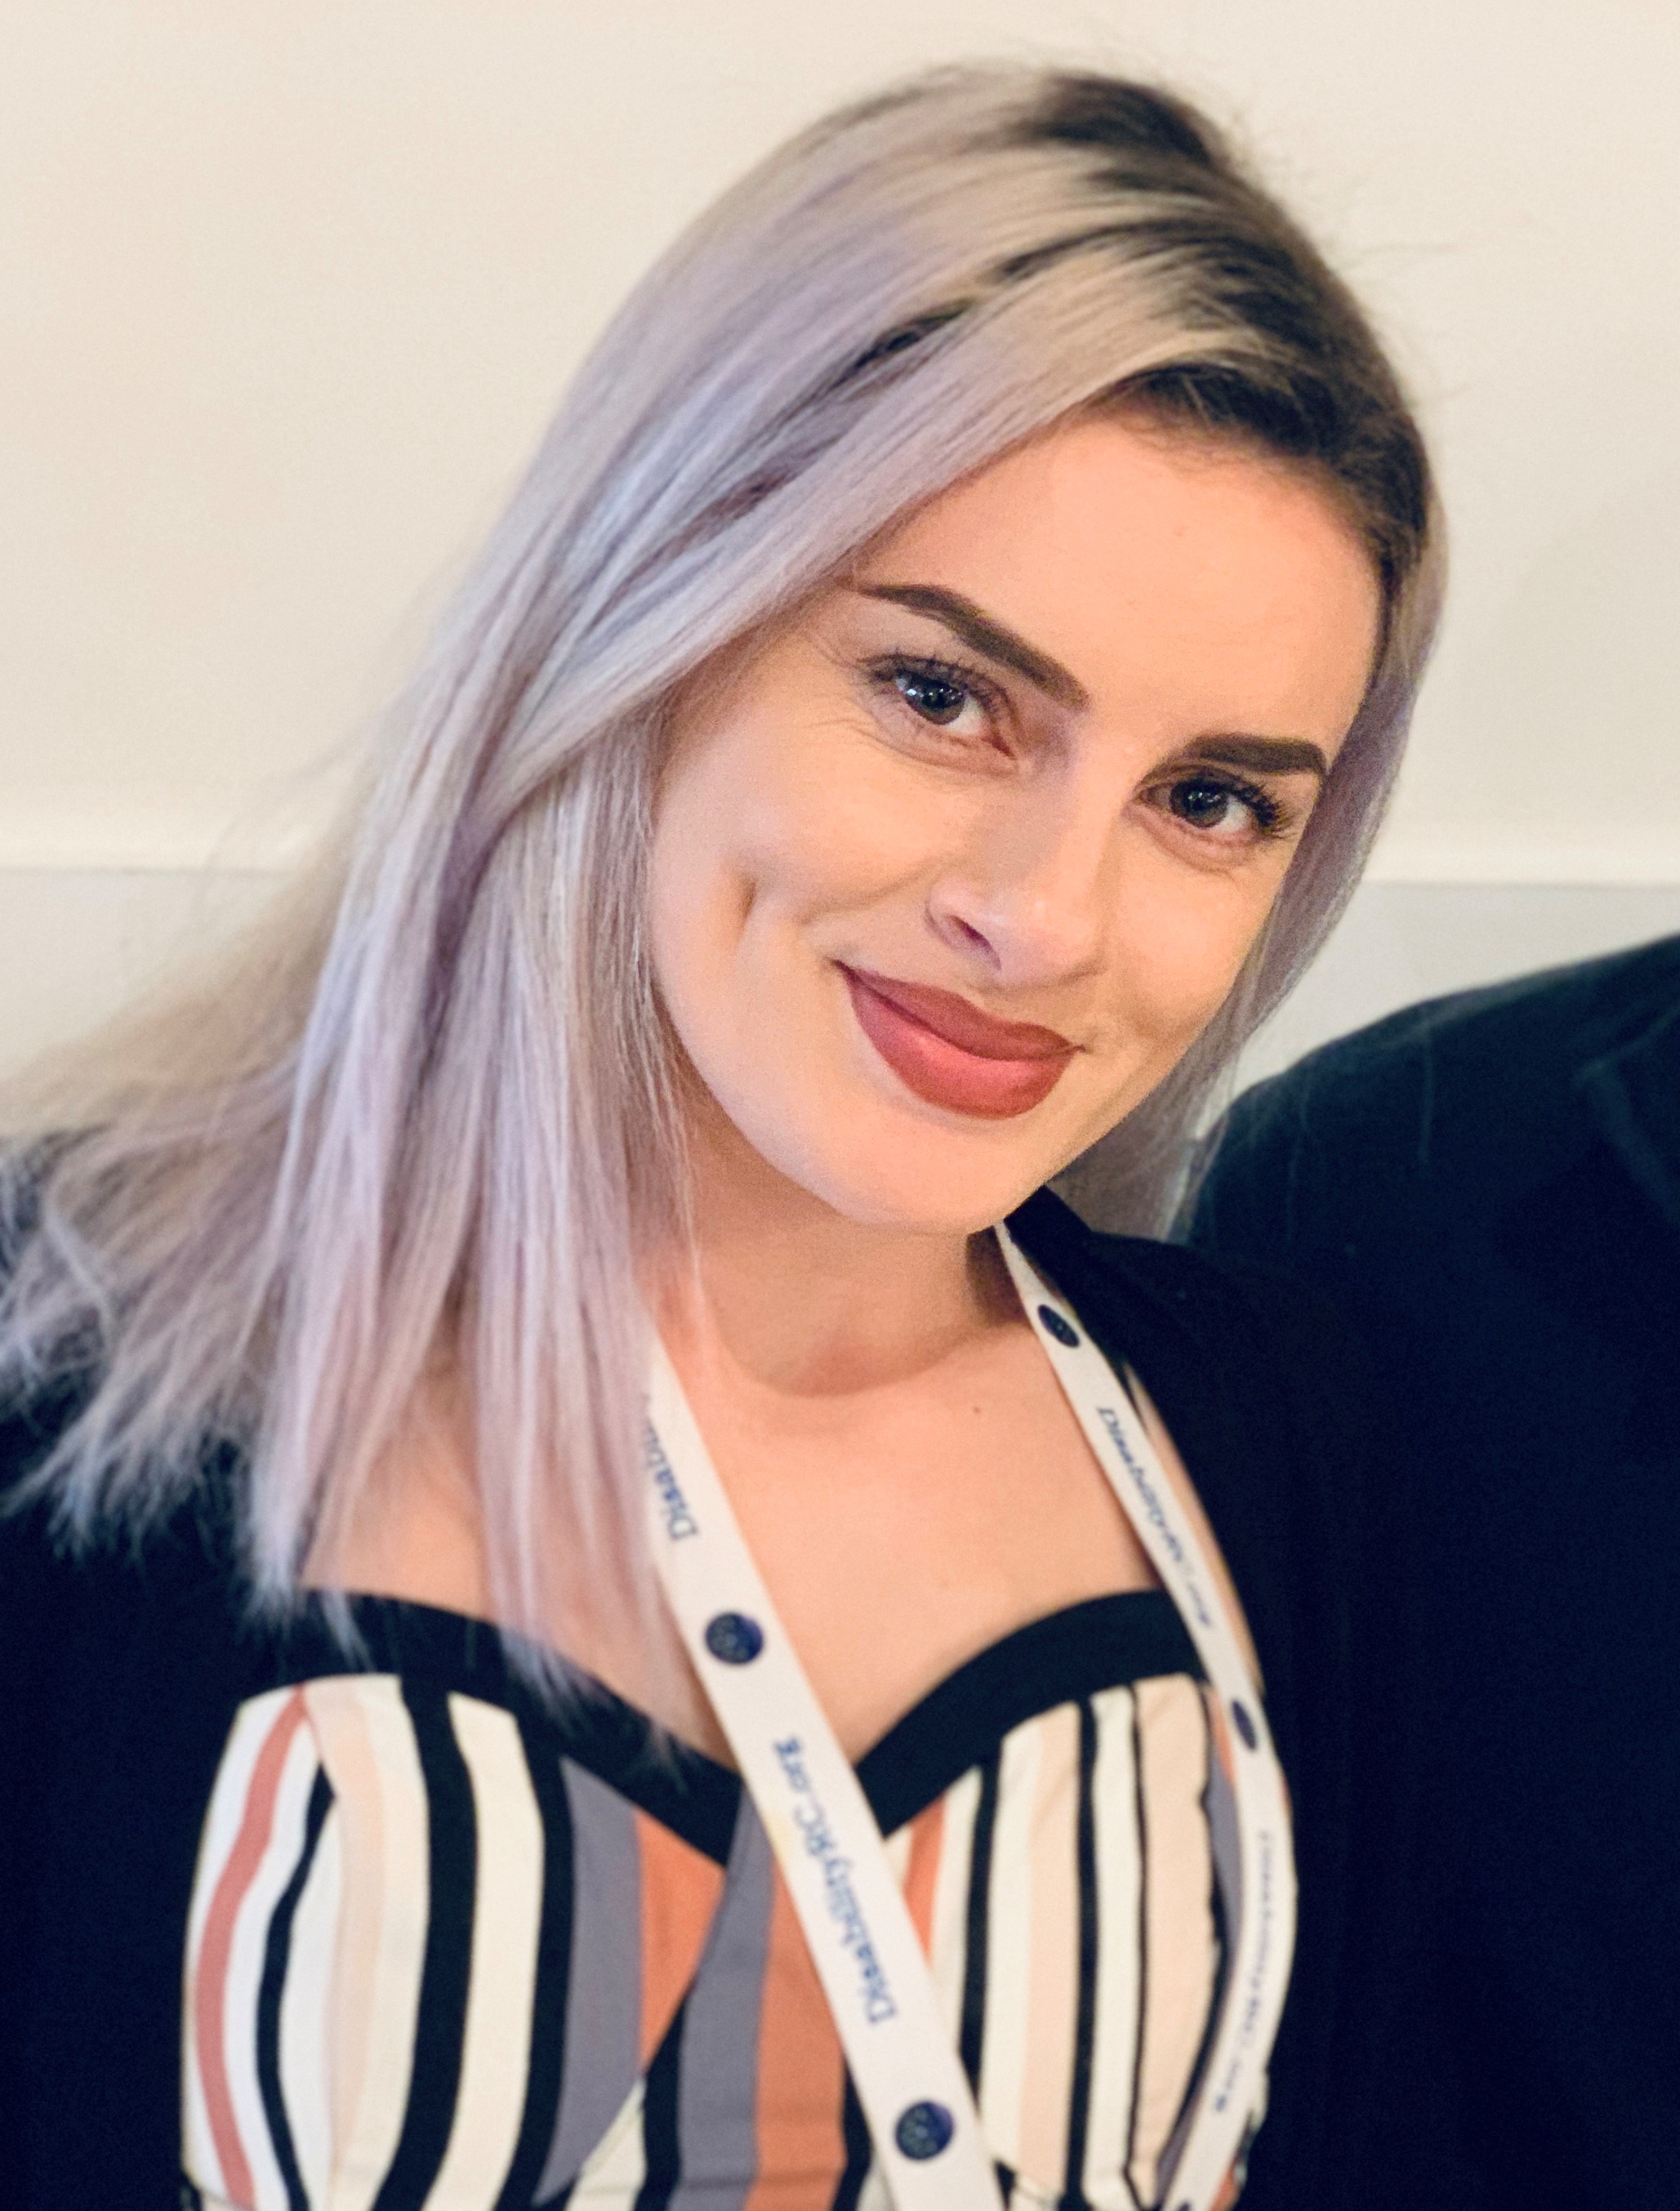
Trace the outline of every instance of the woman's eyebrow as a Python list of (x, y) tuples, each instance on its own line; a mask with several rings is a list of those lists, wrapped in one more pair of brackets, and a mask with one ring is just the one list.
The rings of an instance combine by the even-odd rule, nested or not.
[(1322, 783), (1329, 775), (1329, 762), (1322, 748), (1307, 740), (1222, 733), (1198, 739), (1184, 748), (1184, 759), (1272, 774), (1310, 773)]
[[(893, 603), (938, 621), (976, 651), (1020, 673), (1058, 703), (1076, 711), (1089, 706), (1089, 694), (1062, 663), (993, 618), (963, 595), (939, 585), (853, 585), (860, 595)], [(1321, 782), (1327, 778), (1330, 766), (1322, 748), (1309, 741), (1231, 733), (1203, 736), (1185, 748), (1184, 758), (1254, 772), (1277, 774), (1310, 773)]]
[(1058, 661), (994, 619), (965, 597), (943, 587), (915, 585), (853, 586), (861, 595), (891, 602), (938, 621), (974, 651), (1018, 672), (1058, 704), (1076, 712), (1089, 706), (1089, 697), (1083, 686)]

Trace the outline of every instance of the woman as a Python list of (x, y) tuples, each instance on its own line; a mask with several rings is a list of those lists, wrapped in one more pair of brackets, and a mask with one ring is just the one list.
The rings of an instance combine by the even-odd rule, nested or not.
[(1346, 1772), (1349, 1744), (1398, 1728), (1356, 1644), (1384, 1569), (1344, 1348), (1180, 1251), (1094, 1237), (1042, 1186), (1101, 1140), (1110, 1204), (1156, 1225), (1208, 1084), (1325, 932), (1389, 784), (1435, 605), (1427, 463), (1392, 376), (1355, 306), (1297, 231), (1182, 103), (1122, 82), (1002, 69), (932, 77), (808, 131), (725, 197), (635, 294), (596, 352), (401, 712), (343, 851), (235, 970), (71, 1070), (14, 1150), (8, 1304), (7, 1710), (9, 2162), (27, 2202), (246, 2205), (1210, 2205), (1237, 2190), (1301, 1916), (1254, 2185), (1295, 2204), (1360, 2201), (1376, 1950), (1396, 1839)]

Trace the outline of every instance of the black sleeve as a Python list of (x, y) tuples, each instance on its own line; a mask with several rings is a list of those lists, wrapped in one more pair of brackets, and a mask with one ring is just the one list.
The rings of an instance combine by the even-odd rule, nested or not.
[[(1468, 2211), (1478, 2202), (1478, 2182), (1459, 2151), (1434, 2002), (1429, 1858), (1422, 1822), (1427, 1714), (1416, 1590), (1419, 1569), (1394, 1419), (1374, 1361), (1334, 1309), (1274, 1274), (1250, 1277), (1271, 1318), (1278, 1375), (1297, 1379), (1277, 1426), (1299, 1454), (1294, 1488), (1311, 1525), (1301, 1532), (1312, 1554), (1302, 1571), (1328, 1584), (1301, 1605), (1310, 1634), (1293, 1687), (1302, 1814), (1298, 1824), (1304, 1919), (1337, 1917), (1311, 1929), (1279, 2049), (1280, 2079), (1296, 2078), (1298, 2109), (1323, 2115), (1324, 2143), (1303, 2162), (1337, 2211)], [(1263, 2130), (1252, 2160), (1251, 2211), (1284, 2211), (1301, 2199), (1289, 2187), (1289, 2166), (1303, 2161), (1282, 2136), (1271, 2144)]]
[(17, 1511), (13, 1500), (18, 1486), (45, 1451), (57, 1422), (50, 1408), (45, 1415), (0, 1414), (0, 2173), (17, 2174), (22, 2165), (20, 2133), (27, 2052), (20, 2043), (27, 2010), (21, 1992), (30, 1974), (44, 1812), (52, 1788), (58, 1759), (53, 1687), (59, 1676), (59, 1648), (68, 1608), (68, 1579), (56, 1556), (40, 1511)]
[(1424, 1717), (1417, 1696), (1417, 1616), (1401, 1457), (1374, 1362), (1333, 1300), (1249, 1262), (1136, 1239), (1072, 1237), (1041, 1207), (1019, 1218), (1106, 1352), (1134, 1369), (1149, 1391), (1192, 1475), (1236, 1584), (1258, 1654), (1268, 1714), (1291, 1792), (1300, 1908), (1293, 1972), (1271, 2070), (1270, 2108), (1252, 2153), (1244, 2211), (1474, 2211), (1479, 2201), (1449, 2150), (1433, 2044), (1419, 2035), (1415, 1966), (1425, 1905), (1418, 1829)]
[[(1279, 2053), (1281, 2069), (1319, 2069), (1330, 2088), (1326, 2121), (1347, 2162), (1337, 2179), (1336, 2156), (1324, 2160), (1325, 2205), (1339, 2211), (1476, 2211), (1488, 2202), (1485, 2179), (1468, 2149), (1440, 1939), (1446, 1922), (1429, 1837), (1428, 1766), (1434, 1710), (1425, 1651), (1424, 1559), (1411, 1502), (1401, 1413), (1381, 1366), (1348, 1319), (1361, 1310), (1342, 1271), (1332, 1164), (1307, 1138), (1311, 1111), (1302, 1091), (1285, 1080), (1239, 1100), (1189, 1227), (1194, 1246), (1238, 1273), (1281, 1338), (1277, 1372), (1319, 1379), (1293, 1405), (1293, 1425), (1305, 1457), (1324, 1468), (1319, 1523), (1325, 1562), (1345, 1590), (1346, 1740), (1338, 1747), (1318, 1734), (1313, 1764), (1343, 1756), (1348, 1876), (1337, 1969), (1299, 1984)], [(1265, 2131), (1256, 2144), (1249, 2211), (1292, 2211), (1282, 2159), (1275, 2187)], [(1296, 1693), (1310, 1706), (1316, 1684), (1303, 1678)]]
[[(254, 1645), (241, 1634), (221, 1517), (197, 1497), (137, 1540), (119, 1533), (72, 1556), (54, 1540), (45, 1511), (0, 1512), (0, 2205), (89, 2205), (110, 2200), (109, 2174), (121, 2172), (124, 2211), (179, 2203), (181, 1960), (202, 1814), (234, 1711), (255, 1685)], [(15, 1492), (54, 1422), (0, 1421), (0, 1481)]]

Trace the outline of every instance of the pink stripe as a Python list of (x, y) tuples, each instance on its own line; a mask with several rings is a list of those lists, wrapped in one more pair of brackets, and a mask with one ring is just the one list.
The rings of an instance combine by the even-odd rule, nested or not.
[(247, 1791), (241, 1826), (219, 1878), (206, 1920), (195, 1981), (194, 2023), (201, 2085), (226, 2195), (235, 2203), (247, 2207), (254, 2202), (254, 2182), (239, 2132), (227, 2073), (225, 2044), (226, 1981), (238, 1913), (270, 1845), (281, 1775), (293, 1739), (305, 1716), (302, 1694), (295, 1691), (283, 1707), (258, 1757)]

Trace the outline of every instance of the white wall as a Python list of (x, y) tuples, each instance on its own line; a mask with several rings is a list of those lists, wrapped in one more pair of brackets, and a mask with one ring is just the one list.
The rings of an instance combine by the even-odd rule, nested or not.
[(1322, 1030), (1379, 1009), (1400, 974), (1424, 990), (1680, 924), (1680, 263), (1671, 230), (1680, 197), (1680, 7), (1662, 0), (1426, 0), (1387, 10), (1334, 0), (852, 0), (836, 9), (749, 0), (120, 0), (0, 1), (0, 1064), (73, 1027), (261, 887), (240, 876), (207, 906), (190, 871), (281, 866), (327, 803), (343, 748), (397, 674), (437, 594), (495, 507), (570, 368), (640, 266), (712, 191), (791, 126), (840, 97), (914, 63), (996, 51), (1084, 58), (1171, 76), (1234, 124), (1372, 300), (1410, 372), (1437, 443), (1456, 541), (1453, 608), (1397, 810), (1367, 893), (1307, 1009)]

